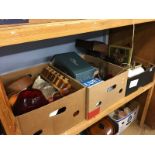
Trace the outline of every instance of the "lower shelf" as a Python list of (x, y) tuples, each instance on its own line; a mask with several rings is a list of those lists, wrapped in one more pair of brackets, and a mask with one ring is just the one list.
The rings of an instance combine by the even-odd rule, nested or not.
[(127, 103), (133, 99), (146, 91), (152, 87), (153, 87), (154, 83), (152, 82), (147, 85), (138, 89), (138, 90), (127, 96), (123, 98), (111, 106), (106, 109), (102, 112), (93, 118), (89, 120), (85, 120), (76, 125), (70, 129), (66, 131), (63, 133), (61, 134), (73, 135), (78, 134), (82, 131), (86, 129), (90, 126), (98, 121), (112, 112), (122, 106)]
[(145, 125), (144, 128), (141, 128), (139, 125), (138, 121), (133, 122), (125, 131), (124, 129), (124, 133), (123, 131), (120, 135), (155, 135), (155, 130), (152, 129)]

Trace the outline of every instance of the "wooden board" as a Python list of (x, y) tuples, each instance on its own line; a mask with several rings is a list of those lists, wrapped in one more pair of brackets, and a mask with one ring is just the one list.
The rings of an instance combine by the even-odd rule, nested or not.
[(24, 25), (38, 24), (45, 23), (61, 22), (67, 21), (71, 21), (77, 20), (79, 19), (29, 19), (27, 23), (23, 23), (11, 24), (0, 25), (0, 28), (9, 27), (19, 26)]
[(141, 119), (140, 123), (140, 127), (143, 127), (145, 122), (146, 117), (150, 103), (153, 92), (154, 88), (153, 86), (148, 92), (147, 97), (145, 103), (144, 108)]
[(0, 80), (0, 114), (1, 122), (5, 130), (6, 134), (10, 135), (11, 133), (11, 135), (16, 134), (21, 134), (20, 129), (18, 122), (14, 116), (12, 112), (11, 108), (9, 104), (7, 96), (4, 89), (3, 83)]
[(83, 33), (97, 31), (112, 28), (118, 27), (135, 24), (152, 21), (154, 20), (148, 19), (133, 20), (131, 19), (122, 19), (114, 20), (110, 19), (104, 20), (100, 19), (102, 20), (63, 20), (52, 22), (43, 23), (39, 24), (40, 23), (34, 24), (24, 24), (15, 26), (1, 27), (0, 28), (0, 39), (1, 37), (0, 43), (0, 47), (10, 45), (18, 44), (27, 42), (36, 41), (53, 38), (61, 37), (69, 35), (73, 35)]
[[(72, 128), (61, 134), (68, 134), (72, 135), (75, 134), (79, 134), (79, 133), (87, 128), (107, 115), (112, 112), (118, 108), (122, 106), (136, 97), (142, 93), (143, 93), (153, 87), (154, 83), (153, 82), (145, 86), (140, 88), (136, 91), (128, 96), (125, 97), (120, 100), (107, 108), (102, 112), (95, 117), (89, 120), (85, 120), (78, 124)], [(141, 125), (143, 125), (142, 123)], [(144, 119), (145, 121), (145, 118)]]

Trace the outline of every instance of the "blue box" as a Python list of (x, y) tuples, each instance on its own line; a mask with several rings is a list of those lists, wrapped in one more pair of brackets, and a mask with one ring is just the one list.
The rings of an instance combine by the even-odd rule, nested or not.
[(14, 24), (24, 23), (28, 23), (30, 21), (27, 19), (0, 19), (0, 25)]
[(95, 79), (88, 80), (84, 82), (82, 82), (83, 85), (87, 87), (94, 85), (102, 81), (103, 80), (101, 80), (97, 78), (93, 78)]

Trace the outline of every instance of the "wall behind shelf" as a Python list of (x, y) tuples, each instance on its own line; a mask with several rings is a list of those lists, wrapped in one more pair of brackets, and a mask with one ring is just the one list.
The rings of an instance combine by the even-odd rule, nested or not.
[(40, 41), (36, 42), (27, 43), (16, 45), (11, 46), (3, 47), (0, 48), (0, 74), (5, 74), (5, 73), (20, 69), (29, 67), (31, 66), (49, 61), (53, 55), (60, 53), (70, 52), (72, 51), (79, 52), (75, 46), (75, 39), (80, 38), (82, 39), (93, 40), (103, 41), (107, 43), (108, 39), (108, 31), (97, 31), (99, 32), (95, 32), (82, 34), (60, 38), (53, 39)]

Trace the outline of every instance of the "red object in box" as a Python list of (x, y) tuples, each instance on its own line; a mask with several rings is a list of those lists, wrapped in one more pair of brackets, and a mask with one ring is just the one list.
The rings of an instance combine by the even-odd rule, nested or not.
[(40, 107), (45, 105), (49, 103), (48, 102), (45, 98), (41, 91), (37, 89), (33, 89), (29, 90), (25, 90), (21, 92), (20, 93), (18, 97), (16, 102), (13, 107), (13, 111), (16, 116), (20, 115), (33, 110)]

